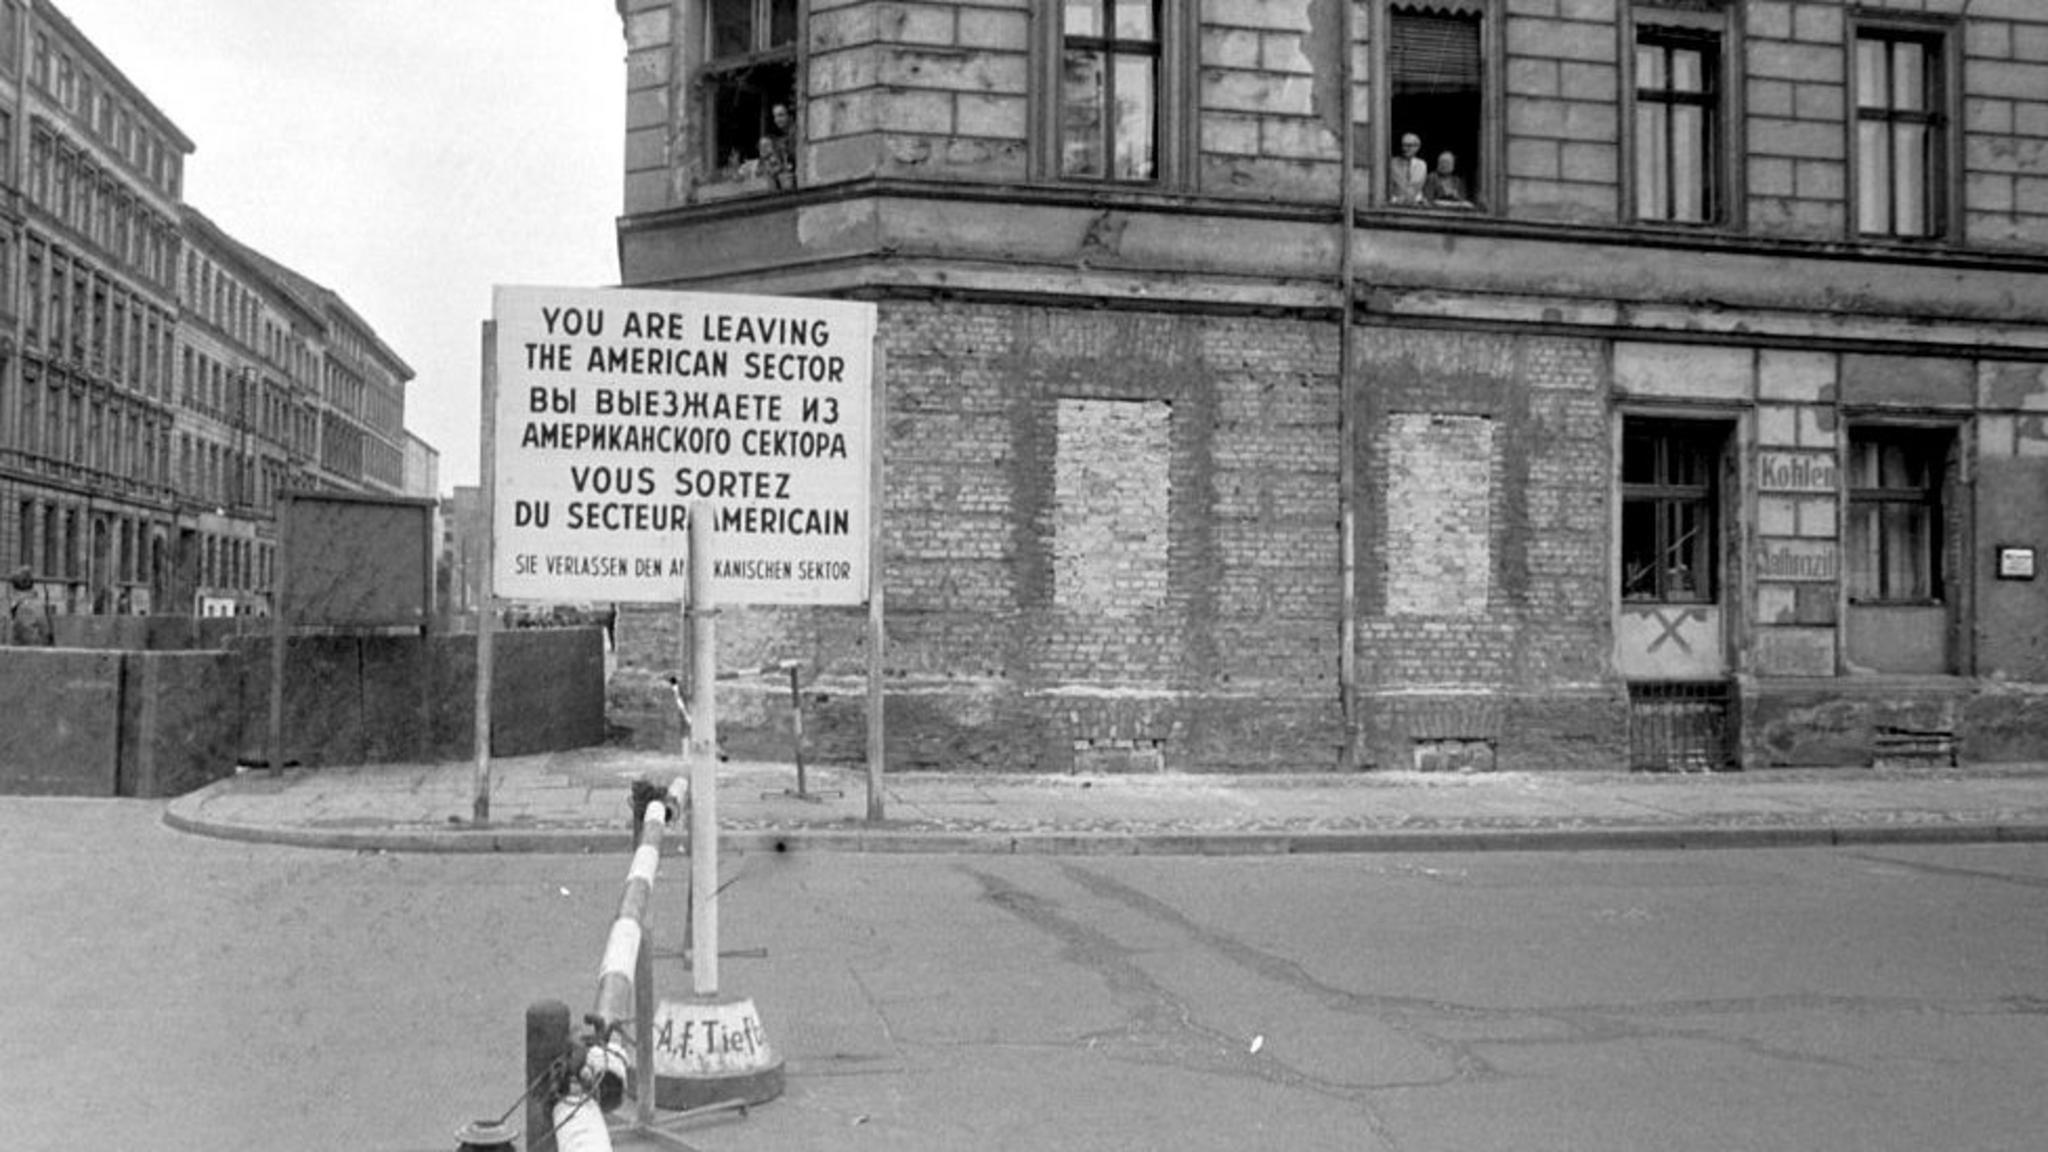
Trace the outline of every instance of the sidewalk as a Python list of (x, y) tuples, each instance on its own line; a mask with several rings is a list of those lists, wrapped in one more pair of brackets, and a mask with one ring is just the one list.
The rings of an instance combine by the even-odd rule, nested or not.
[[(718, 766), (720, 842), (727, 850), (1083, 854), (1249, 854), (1623, 848), (1678, 848), (2048, 840), (2048, 763), (1982, 765), (1951, 769), (1808, 769), (1698, 775), (1509, 772), (1471, 775), (1413, 773), (1089, 776), (1024, 776), (923, 772), (890, 773), (881, 785), (882, 821), (867, 821), (869, 780), (864, 769), (808, 767), (804, 799), (790, 764), (733, 761)], [(626, 852), (630, 830), (629, 782), (641, 776), (664, 784), (686, 770), (675, 754), (596, 747), (493, 761), (488, 826), (474, 826), (475, 768), (471, 762), (249, 771), (170, 801), (164, 818), (173, 827), (203, 835), (319, 848), (432, 852)]]

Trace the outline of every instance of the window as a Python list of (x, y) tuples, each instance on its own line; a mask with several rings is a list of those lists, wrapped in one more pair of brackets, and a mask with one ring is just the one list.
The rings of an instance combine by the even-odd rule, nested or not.
[(39, 381), (32, 378), (25, 380), (22, 390), (18, 442), (19, 449), (32, 457), (40, 454), (43, 430), (41, 422), (40, 400), (43, 389)]
[(0, 70), (11, 76), (16, 73), (16, 64), (22, 28), (22, 10), (18, 4), (10, 0), (0, 11)]
[(1420, 206), (1470, 208), (1478, 205), (1484, 175), (1482, 128), (1486, 114), (1482, 8), (1478, 3), (1436, 3), (1397, 6), (1389, 12), (1386, 67), (1390, 125), (1398, 154), (1390, 163), (1387, 195), (1390, 203)]
[(778, 186), (793, 186), (796, 100), (796, 47), (798, 10), (796, 0), (712, 0), (709, 11), (707, 62), (703, 76), (712, 167), (726, 178), (770, 176)]
[(1920, 30), (1859, 29), (1856, 40), (1856, 171), (1859, 230), (1864, 234), (1909, 238), (1938, 237), (1947, 207), (1944, 194), (1947, 122), (1942, 74), (1942, 43), (1940, 37)]
[(1643, 221), (1706, 224), (1722, 218), (1720, 163), (1720, 109), (1723, 89), (1720, 17), (1714, 12), (1638, 10), (1634, 67), (1634, 166), (1636, 215)]
[(1060, 172), (1063, 177), (1138, 182), (1159, 178), (1159, 103), (1161, 48), (1159, 0), (1064, 0), (1059, 91)]
[(1624, 427), (1622, 470), (1622, 594), (1625, 601), (1710, 602), (1716, 598), (1717, 562), (1717, 478), (1724, 432), (1719, 425), (1630, 419)]
[(1942, 599), (1942, 491), (1951, 436), (1945, 431), (1920, 429), (1852, 429), (1849, 441), (1847, 552), (1847, 594), (1853, 603), (1931, 603)]

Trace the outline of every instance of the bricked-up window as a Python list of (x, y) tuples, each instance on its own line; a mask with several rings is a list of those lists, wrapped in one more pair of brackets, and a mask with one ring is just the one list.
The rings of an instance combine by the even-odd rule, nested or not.
[(1718, 474), (1725, 431), (1721, 425), (1693, 422), (1628, 419), (1623, 429), (1621, 578), (1623, 599), (1633, 601), (1674, 602), (1712, 602), (1716, 595)]
[(1488, 610), (1492, 575), (1492, 505), (1494, 425), (1488, 417), (1425, 413), (1394, 413), (1387, 418), (1389, 441), (1380, 451), (1385, 461), (1386, 604), (1389, 616), (1479, 616)]
[(1718, 14), (1639, 11), (1634, 66), (1634, 167), (1636, 211), (1641, 220), (1680, 223), (1709, 223), (1720, 217), (1719, 138), (1723, 84)]
[(1099, 620), (1145, 612), (1164, 605), (1168, 588), (1172, 408), (1165, 401), (1062, 399), (1056, 403), (1052, 555), (1056, 606)]
[(1947, 206), (1945, 192), (1947, 118), (1942, 38), (1923, 29), (1863, 28), (1856, 35), (1856, 169), (1859, 231), (1865, 234), (1915, 238), (1940, 236)]
[(1938, 603), (1943, 594), (1942, 550), (1943, 546), (1942, 494), (1951, 437), (1945, 430), (1890, 428), (1852, 429), (1849, 439), (1848, 520), (1845, 533), (1847, 594), (1853, 603)]
[(1428, 170), (1422, 187), (1410, 188), (1401, 162), (1390, 162), (1389, 203), (1445, 208), (1472, 208), (1479, 203), (1482, 176), (1482, 132), (1485, 115), (1483, 7), (1476, 3), (1440, 2), (1397, 5), (1389, 12), (1387, 58), (1389, 122), (1397, 146), (1411, 136), (1420, 140), (1417, 154)]
[(1063, 177), (1149, 183), (1159, 176), (1161, 24), (1159, 0), (1064, 0), (1060, 88), (1060, 172)]
[(707, 142), (714, 168), (725, 178), (763, 177), (779, 187), (794, 187), (794, 136), (798, 111), (796, 78), (797, 0), (710, 0), (706, 62), (700, 77), (706, 103)]

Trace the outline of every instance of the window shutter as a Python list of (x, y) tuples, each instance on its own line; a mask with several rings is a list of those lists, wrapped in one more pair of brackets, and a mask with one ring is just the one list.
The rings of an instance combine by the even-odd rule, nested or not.
[(1403, 12), (1391, 25), (1389, 61), (1393, 90), (1404, 93), (1456, 92), (1476, 90), (1480, 84), (1480, 52), (1478, 20), (1466, 17)]

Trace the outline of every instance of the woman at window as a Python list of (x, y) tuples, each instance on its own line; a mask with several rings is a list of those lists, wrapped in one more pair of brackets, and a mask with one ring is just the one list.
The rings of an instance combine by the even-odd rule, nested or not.
[(1446, 207), (1471, 207), (1472, 203), (1467, 193), (1463, 180), (1456, 172), (1456, 158), (1452, 152), (1446, 151), (1438, 156), (1435, 170), (1428, 176), (1423, 185), (1422, 198), (1431, 205)]

